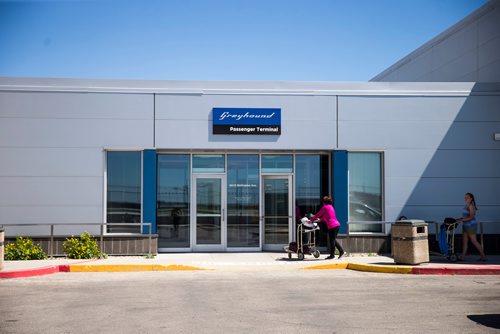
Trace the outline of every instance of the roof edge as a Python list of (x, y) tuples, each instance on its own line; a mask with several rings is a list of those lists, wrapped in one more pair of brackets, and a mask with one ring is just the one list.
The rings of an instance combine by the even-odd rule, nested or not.
[(492, 94), (500, 94), (500, 83), (448, 82), (298, 82), (276, 81), (191, 81), (169, 80), (125, 80), (91, 79), (49, 78), (0, 77), (0, 91), (65, 92), (74, 92), (87, 93), (91, 92), (104, 93), (166, 94), (199, 95), (346, 95), (373, 95), (450, 96), (464, 96), (483, 93)]

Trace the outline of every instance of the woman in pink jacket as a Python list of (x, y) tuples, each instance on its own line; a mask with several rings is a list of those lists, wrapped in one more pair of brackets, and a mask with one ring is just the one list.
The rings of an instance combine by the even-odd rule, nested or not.
[(325, 259), (334, 259), (335, 249), (336, 247), (339, 251), (339, 260), (345, 253), (343, 249), (336, 239), (337, 235), (339, 231), (340, 225), (336, 217), (335, 211), (333, 207), (333, 199), (329, 196), (324, 196), (322, 200), (323, 206), (318, 213), (315, 214), (311, 219), (312, 222), (319, 218), (321, 221), (325, 222), (327, 227), (330, 245), (330, 255)]

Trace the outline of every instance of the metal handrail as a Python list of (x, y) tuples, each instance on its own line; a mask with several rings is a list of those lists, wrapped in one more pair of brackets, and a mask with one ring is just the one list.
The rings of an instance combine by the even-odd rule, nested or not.
[(350, 224), (369, 225), (378, 225), (383, 224), (384, 226), (384, 232), (386, 229), (386, 225), (390, 225), (394, 223), (394, 221), (348, 221), (347, 224), (347, 229), (346, 234), (349, 235), (350, 233), (349, 226)]
[[(349, 239), (350, 233), (349, 228), (349, 224), (358, 224), (365, 225), (380, 224), (384, 224), (384, 231), (385, 229), (387, 224), (393, 224), (397, 221), (348, 221), (347, 224), (347, 233), (346, 231), (348, 247), (349, 245)], [(500, 221), (478, 221), (478, 222), (480, 229), (480, 244), (483, 248), (484, 250), (484, 230), (483, 223), (490, 224), (496, 224), (500, 223)], [(432, 221), (428, 221), (424, 220), (426, 223), (435, 225), (435, 233), (437, 239), (439, 225), (443, 223), (442, 222)]]
[[(500, 221), (478, 221), (478, 224), (480, 228), (480, 244), (484, 251), (484, 230), (483, 223), (490, 224), (496, 224), (500, 223)], [(435, 233), (437, 239), (438, 233), (438, 226), (444, 222), (430, 221), (426, 221), (426, 223), (433, 224), (435, 225)]]
[[(152, 233), (151, 229), (152, 225), (151, 223), (142, 222), (140, 223), (18, 223), (20, 224), (12, 223), (3, 224), (0, 226), (50, 226), (49, 253), (49, 257), (53, 259), (54, 231), (54, 226), (100, 226), (100, 232), (99, 236), (100, 242), (100, 248), (101, 258), (103, 257), (104, 237), (104, 226), (140, 226), (142, 231), (144, 230), (144, 226), (148, 226), (148, 236), (149, 252), (148, 256), (152, 256)], [(127, 233), (127, 235), (136, 236), (143, 235), (142, 233)]]

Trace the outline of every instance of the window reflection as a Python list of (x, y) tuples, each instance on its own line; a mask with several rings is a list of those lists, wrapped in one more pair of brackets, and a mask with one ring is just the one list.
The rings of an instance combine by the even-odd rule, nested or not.
[(221, 223), (222, 219), (221, 192), (222, 191), (220, 178), (196, 178), (196, 244), (221, 244)]
[[(107, 152), (107, 223), (141, 223), (141, 152), (123, 152)], [(112, 233), (140, 233), (140, 226), (125, 226), (107, 226), (107, 232)]]
[[(381, 153), (375, 152), (348, 152), (348, 158), (349, 180), (349, 222), (362, 221), (382, 221), (382, 173), (381, 166), (382, 160)], [(367, 225), (357, 224), (350, 224), (349, 227), (350, 232), (382, 232), (382, 224), (373, 224)]]
[(167, 248), (172, 247), (177, 248), (190, 247), (190, 179), (190, 156), (186, 154), (163, 154), (158, 155), (157, 206), (157, 232), (159, 236), (159, 248)]
[(293, 156), (288, 154), (278, 155), (265, 154), (261, 156), (262, 160), (262, 173), (289, 173), (293, 172)]
[(193, 173), (223, 173), (225, 170), (224, 163), (225, 165), (224, 155), (220, 154), (204, 154), (202, 155), (193, 155)]
[(227, 162), (228, 167), (227, 182), (227, 243), (228, 247), (259, 247), (259, 155), (241, 155), (227, 155)]
[[(321, 198), (329, 193), (329, 160), (327, 155), (301, 154), (295, 155), (296, 173), (296, 192), (295, 215), (297, 223), (303, 217), (309, 214), (316, 214), (321, 208)], [(326, 235), (323, 233), (317, 233), (316, 235), (319, 246), (326, 246)]]
[(284, 178), (263, 179), (264, 193), (264, 243), (268, 245), (273, 244), (287, 244), (289, 237), (289, 185), (288, 178), (284, 177)]

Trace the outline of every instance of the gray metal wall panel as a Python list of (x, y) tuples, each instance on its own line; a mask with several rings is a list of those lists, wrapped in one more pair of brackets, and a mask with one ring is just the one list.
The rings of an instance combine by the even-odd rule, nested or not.
[(495, 151), (489, 150), (455, 150), (437, 150), (432, 159), (432, 164), (427, 164), (423, 177), (451, 177), (474, 178), (500, 178), (500, 150)]
[(482, 68), (499, 60), (500, 48), (500, 35), (488, 41), (479, 47), (478, 54), (478, 68)]
[(490, 122), (500, 122), (500, 113), (499, 109), (500, 103), (500, 96), (470, 96), (466, 98), (466, 103), (460, 108), (460, 112), (456, 116), (455, 121), (468, 121), (473, 122), (477, 121)]
[(430, 49), (433, 58), (428, 60), (430, 64), (432, 64), (431, 70), (433, 71), (447, 65), (454, 60), (460, 58), (464, 54), (468, 53), (471, 51), (475, 51), (477, 39), (477, 25), (472, 25), (458, 31), (454, 34), (440, 43), (438, 47)]
[(153, 120), (130, 120), (90, 119), (47, 119), (3, 118), (0, 124), (0, 147), (107, 147), (111, 146), (116, 147), (153, 147)]
[(493, 140), (493, 133), (499, 131), (500, 127), (498, 108), (500, 101), (498, 96), (474, 96), (470, 97), (339, 97), (339, 146), (351, 150), (383, 150), (385, 163), (385, 216), (387, 220), (392, 220), (403, 214), (409, 217), (433, 220), (441, 220), (447, 215), (453, 215), (445, 210), (450, 206), (459, 207), (455, 215), (460, 215), (464, 192), (472, 192), (483, 200), (482, 217), (486, 220), (500, 220), (500, 170), (498, 166), (500, 162), (500, 143)]
[[(398, 121), (452, 121), (456, 119), (457, 115), (469, 97), (397, 97), (385, 96), (381, 97), (371, 96), (364, 96), (355, 97), (339, 96), (339, 121), (375, 121), (379, 122)], [(475, 103), (483, 107), (492, 107), (489, 102), (484, 102), (480, 97), (474, 97)]]
[(103, 158), (104, 154), (102, 149), (96, 148), (15, 148), (10, 148), (0, 148), (0, 177), (25, 176), (50, 176), (57, 177), (80, 176), (86, 176), (103, 177)]
[(433, 67), (432, 68), (433, 62), (433, 58), (434, 56), (432, 50), (426, 52), (417, 58), (407, 64), (404, 68), (399, 71), (398, 75), (405, 77), (413, 77), (417, 78), (421, 76), (426, 73), (432, 73)]
[(496, 82), (500, 81), (500, 57), (499, 59), (494, 62), (493, 62), (488, 65), (481, 68), (477, 71), (477, 77), (479, 77), (483, 79), (483, 81), (493, 82), (496, 81)]
[(34, 223), (100, 223), (102, 220), (102, 204), (92, 206), (69, 205), (59, 206), (58, 205), (46, 206), (42, 205), (38, 206), (16, 206), (2, 207), (0, 218), (4, 223), (25, 223), (29, 224)]
[[(102, 222), (103, 216), (104, 148), (153, 147), (154, 99), (153, 94), (76, 93), (66, 92), (14, 92), (0, 92), (0, 190), (0, 222), (11, 223), (90, 222), (95, 223)], [(85, 230), (90, 231), (97, 228), (76, 226), (59, 228), (66, 233), (79, 233)], [(47, 227), (29, 229), (31, 235), (36, 234)]]
[(495, 82), (500, 81), (500, 54), (499, 50), (500, 28), (500, 14), (499, 3), (495, 1), (486, 4), (469, 16), (408, 55), (375, 77), (371, 81), (382, 81), (389, 82), (393, 81), (408, 82), (418, 81), (423, 82), (428, 81), (441, 82), (448, 81)]
[(0, 92), (0, 118), (24, 118), (87, 119), (136, 119), (149, 120), (153, 119), (153, 98), (152, 94), (127, 94), (93, 93), (45, 92)]
[(500, 130), (500, 122), (457, 122), (449, 129), (439, 147), (441, 149), (488, 149), (497, 150), (497, 153), (500, 152), (499, 142), (493, 140), (495, 131), (497, 134)]
[(478, 41), (478, 45), (482, 45), (487, 42), (494, 38), (498, 37), (500, 34), (500, 11), (497, 6), (495, 10), (494, 10), (484, 17), (479, 20), (477, 24), (478, 28), (477, 35)]
[(439, 67), (432, 67), (432, 75), (433, 81), (457, 81), (457, 78), (469, 73), (473, 69), (477, 69), (478, 59), (478, 51), (474, 49), (467, 51), (462, 51), (457, 58), (450, 59), (443, 65)]
[(101, 206), (103, 202), (103, 185), (102, 178), (98, 177), (2, 177), (0, 180), (0, 203), (4, 206)]
[[(246, 95), (206, 95), (200, 96), (156, 95), (156, 147), (168, 149), (309, 149), (334, 149), (336, 142), (336, 98), (331, 96)], [(281, 108), (282, 131), (280, 136), (213, 135), (211, 114), (213, 107), (240, 108)]]
[(471, 192), (476, 195), (477, 205), (489, 205), (500, 206), (500, 178), (457, 178), (450, 177), (446, 178), (422, 178), (419, 182), (419, 186), (414, 191), (409, 199), (412, 205), (424, 205), (428, 206), (443, 205), (463, 205), (463, 197), (466, 192)]
[[(5, 226), (5, 231), (6, 235), (10, 237), (19, 236), (50, 236), (50, 226), (42, 225), (38, 226)], [(82, 234), (85, 232), (96, 235), (100, 235), (100, 226), (79, 225), (73, 224), (75, 225), (54, 226), (54, 236), (77, 236)]]
[(194, 120), (190, 121), (170, 121), (156, 121), (156, 147), (160, 149), (246, 149), (266, 150), (277, 149), (289, 150), (292, 148), (298, 150), (302, 150), (335, 149), (336, 135), (335, 121), (324, 121), (319, 124), (316, 122), (294, 121), (282, 121), (282, 132), (281, 136), (255, 135), (212, 135), (212, 126), (205, 121), (198, 121)]
[[(401, 209), (406, 205), (411, 194), (419, 180), (419, 176), (407, 177), (396, 177), (386, 176), (384, 181), (385, 195), (385, 201), (386, 207), (393, 206), (399, 207)], [(388, 216), (386, 211), (386, 219), (393, 220), (398, 218), (399, 213), (397, 213), (393, 216)]]
[(157, 120), (200, 120), (211, 121), (211, 112), (213, 108), (282, 108), (282, 120), (335, 120), (336, 100), (334, 96), (278, 95), (196, 95), (167, 95), (157, 94), (155, 99), (156, 105), (155, 115)]
[(393, 148), (400, 149), (435, 149), (439, 144), (446, 134), (451, 122), (441, 121), (392, 121), (386, 119), (382, 121), (339, 121), (339, 147), (353, 150), (360, 149), (366, 149), (385, 150)]
[(385, 173), (386, 177), (414, 177), (420, 174), (425, 170), (435, 153), (435, 149), (413, 149), (410, 151), (407, 149), (389, 149), (384, 151), (385, 169)]

